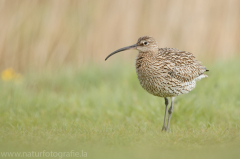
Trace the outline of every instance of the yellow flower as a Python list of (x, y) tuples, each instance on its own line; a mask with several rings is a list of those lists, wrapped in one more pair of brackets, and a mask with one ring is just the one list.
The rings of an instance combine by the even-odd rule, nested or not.
[(4, 81), (19, 80), (21, 77), (21, 75), (15, 72), (14, 69), (10, 68), (7, 68), (9, 69), (4, 69), (6, 70), (2, 71), (1, 75), (1, 79)]

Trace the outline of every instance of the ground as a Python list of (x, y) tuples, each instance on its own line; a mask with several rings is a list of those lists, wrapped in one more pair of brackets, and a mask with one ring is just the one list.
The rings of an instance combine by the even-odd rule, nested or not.
[(234, 59), (228, 62), (217, 62), (206, 65), (210, 72), (206, 72), (209, 77), (197, 82), (196, 88), (188, 94), (176, 97), (173, 110), (169, 133), (161, 132), (164, 113), (164, 99), (150, 95), (141, 87), (137, 79), (133, 64), (116, 64), (110, 67), (102, 66), (94, 66), (78, 69), (69, 67), (39, 72), (26, 72), (14, 80), (0, 80), (0, 141), (1, 153), (6, 152), (72, 152), (87, 153), (88, 158), (187, 158), (239, 158), (240, 138), (240, 77), (239, 73), (240, 63)]

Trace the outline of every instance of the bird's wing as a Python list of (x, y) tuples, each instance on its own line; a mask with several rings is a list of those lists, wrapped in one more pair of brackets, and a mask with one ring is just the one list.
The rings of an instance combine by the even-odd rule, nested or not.
[(196, 60), (194, 55), (192, 53), (178, 50), (179, 49), (171, 48), (160, 48), (159, 51), (157, 58), (157, 60), (160, 60), (164, 62), (163, 68), (166, 69), (168, 73), (171, 77), (183, 82), (187, 82), (191, 81), (196, 78), (197, 78), (203, 74), (206, 70), (205, 66), (201, 65), (201, 62)]

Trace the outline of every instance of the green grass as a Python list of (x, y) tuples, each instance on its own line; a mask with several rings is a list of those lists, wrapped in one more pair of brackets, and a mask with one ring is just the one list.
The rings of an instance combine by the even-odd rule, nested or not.
[(117, 64), (111, 67), (89, 67), (79, 70), (71, 68), (66, 68), (53, 71), (25, 73), (21, 82), (0, 81), (0, 145), (1, 151), (57, 151), (57, 152), (74, 150), (75, 152), (83, 150), (88, 153), (88, 158), (167, 158), (206, 158), (225, 157), (238, 158), (240, 154), (238, 150), (240, 146), (240, 77), (239, 72), (240, 64), (237, 60), (228, 62), (217, 62), (208, 66), (208, 73), (209, 77), (198, 82), (196, 88), (188, 94), (179, 96), (175, 100), (169, 134), (161, 132), (165, 105), (163, 98), (152, 96), (142, 89), (138, 81), (133, 65), (122, 64), (125, 66)]

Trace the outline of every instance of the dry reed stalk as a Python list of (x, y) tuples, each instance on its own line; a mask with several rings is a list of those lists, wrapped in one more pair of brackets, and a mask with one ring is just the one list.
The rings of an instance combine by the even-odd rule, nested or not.
[[(200, 58), (214, 59), (234, 57), (240, 50), (240, 0), (231, 0), (227, 1), (223, 0), (205, 0), (201, 1), (183, 0), (163, 0), (159, 1), (155, 0), (150, 1), (138, 0), (126, 1), (113, 1), (109, 0), (101, 1), (62, 1), (54, 0), (48, 1), (14, 0), (10, 1), (6, 0), (1, 0), (0, 5), (0, 69), (11, 67), (20, 70), (25, 70), (30, 68), (37, 69), (41, 69), (46, 66), (53, 67), (58, 67), (64, 64), (69, 64), (79, 66), (86, 64), (93, 61), (104, 61), (104, 57), (113, 50), (130, 43), (135, 43), (137, 38), (144, 35), (149, 35), (154, 37), (158, 41), (159, 47), (174, 47), (192, 52)], [(123, 54), (122, 57), (127, 58), (135, 56), (135, 54)]]

